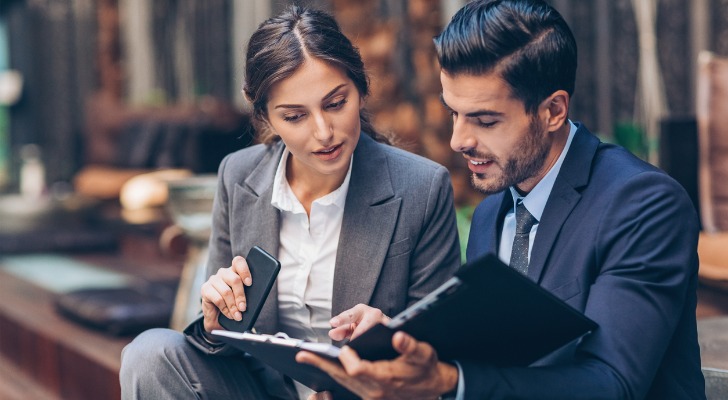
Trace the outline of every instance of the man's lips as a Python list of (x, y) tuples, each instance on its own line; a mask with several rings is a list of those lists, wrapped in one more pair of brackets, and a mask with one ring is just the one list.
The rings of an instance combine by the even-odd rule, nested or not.
[(491, 160), (483, 160), (467, 159), (469, 168), (472, 172), (477, 173), (484, 173), (488, 168), (495, 163)]

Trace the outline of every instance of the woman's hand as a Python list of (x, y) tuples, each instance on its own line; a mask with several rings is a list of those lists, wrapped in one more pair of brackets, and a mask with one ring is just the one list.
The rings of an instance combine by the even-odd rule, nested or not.
[(238, 321), (242, 320), (242, 314), (246, 309), (246, 301), (244, 287), (252, 285), (252, 278), (246, 260), (240, 256), (236, 256), (232, 261), (232, 266), (225, 268), (220, 268), (216, 274), (211, 276), (202, 286), (201, 291), (202, 302), (203, 320), (205, 331), (210, 332), (215, 329), (224, 329), (218, 322), (218, 317), (220, 313), (231, 319)]
[(381, 310), (362, 304), (358, 304), (352, 308), (341, 313), (330, 320), (332, 328), (329, 332), (329, 337), (334, 340), (339, 341), (346, 339), (352, 339), (359, 335), (373, 326), (379, 323), (386, 324), (390, 321), (390, 318), (383, 314)]

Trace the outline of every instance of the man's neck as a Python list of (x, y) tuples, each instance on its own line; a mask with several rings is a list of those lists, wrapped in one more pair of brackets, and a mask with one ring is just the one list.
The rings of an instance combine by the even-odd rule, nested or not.
[(526, 196), (543, 178), (551, 169), (556, 163), (567, 142), (571, 127), (571, 123), (567, 120), (561, 127), (552, 133), (553, 139), (547, 156), (542, 167), (536, 175), (514, 186), (515, 190), (522, 196)]

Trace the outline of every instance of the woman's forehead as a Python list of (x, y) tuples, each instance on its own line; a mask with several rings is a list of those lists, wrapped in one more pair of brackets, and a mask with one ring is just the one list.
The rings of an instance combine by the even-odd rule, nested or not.
[(268, 98), (268, 105), (274, 107), (280, 104), (303, 104), (320, 102), (337, 91), (354, 87), (352, 80), (347, 75), (342, 68), (330, 64), (314, 58), (307, 57), (304, 63), (290, 76), (281, 80), (272, 86)]

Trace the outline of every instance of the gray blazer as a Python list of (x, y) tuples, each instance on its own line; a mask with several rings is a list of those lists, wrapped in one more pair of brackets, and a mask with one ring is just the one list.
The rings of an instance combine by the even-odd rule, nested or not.
[[(365, 134), (361, 134), (354, 156), (335, 265), (332, 314), (336, 315), (360, 303), (369, 304), (392, 316), (423, 297), (451, 276), (461, 264), (452, 189), (448, 171), (443, 167), (427, 159), (391, 146), (378, 143)], [(258, 245), (276, 257), (279, 246), (280, 212), (271, 205), (273, 179), (285, 146), (280, 142), (269, 146), (257, 145), (232, 153), (222, 161), (218, 175), (219, 182), (213, 210), (213, 227), (210, 244), (207, 274), (212, 275), (221, 267), (228, 267), (235, 255), (245, 256), (253, 245)], [(275, 284), (258, 317), (255, 328), (258, 333), (279, 332), (277, 290)], [(195, 340), (210, 353), (220, 351)]]

